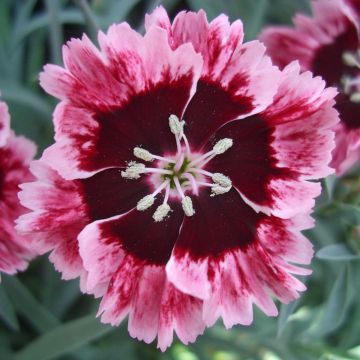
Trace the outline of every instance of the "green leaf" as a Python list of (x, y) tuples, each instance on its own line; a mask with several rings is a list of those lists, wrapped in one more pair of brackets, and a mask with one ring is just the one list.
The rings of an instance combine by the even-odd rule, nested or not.
[[(24, 24), (14, 35), (14, 39), (18, 42), (23, 41), (25, 37), (30, 35), (34, 32), (41, 29), (45, 29), (49, 26), (50, 18), (48, 14), (43, 14), (32, 17), (30, 21)], [(61, 11), (59, 15), (59, 22), (62, 24), (72, 24), (83, 25), (84, 21), (83, 17), (81, 13), (78, 9), (66, 9)]]
[(14, 306), (18, 313), (25, 317), (33, 326), (37, 330), (42, 333), (51, 330), (59, 324), (59, 321), (46, 309), (35, 299), (29, 291), (20, 281), (20, 280), (13, 276), (3, 276), (3, 283), (10, 298)]
[(16, 315), (15, 311), (9, 298), (4, 287), (1, 283), (0, 286), (0, 316), (5, 322), (9, 327), (16, 331), (20, 330), (19, 329), (19, 324)]
[(351, 284), (349, 284), (349, 271), (348, 266), (343, 265), (339, 267), (338, 275), (329, 296), (325, 306), (324, 311), (319, 321), (316, 325), (312, 332), (313, 336), (321, 337), (331, 333), (341, 326), (346, 316), (347, 311), (349, 306), (349, 289), (351, 289)]
[(287, 322), (288, 318), (292, 315), (298, 306), (300, 301), (299, 299), (295, 301), (293, 301), (288, 304), (281, 304), (279, 316), (278, 321), (277, 337), (281, 337), (285, 329)]
[(115, 328), (101, 324), (99, 320), (95, 318), (95, 315), (91, 315), (86, 317), (61, 325), (32, 342), (24, 349), (20, 351), (15, 355), (14, 360), (49, 360), (65, 354), (91, 341), (104, 335)]
[(355, 254), (350, 251), (346, 245), (342, 244), (333, 244), (324, 247), (317, 252), (316, 257), (323, 260), (332, 261), (349, 261), (360, 260), (360, 255)]
[(46, 9), (49, 16), (50, 45), (52, 60), (53, 63), (57, 64), (61, 64), (61, 47), (63, 42), (62, 29), (59, 17), (60, 11), (60, 5), (58, 0), (45, 0)]
[(330, 175), (323, 181), (328, 201), (331, 201), (333, 197), (333, 195), (334, 189), (336, 185), (337, 179), (336, 175)]

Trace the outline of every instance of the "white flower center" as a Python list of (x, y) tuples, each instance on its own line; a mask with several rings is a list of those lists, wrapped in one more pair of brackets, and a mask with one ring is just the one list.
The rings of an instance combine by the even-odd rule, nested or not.
[(349, 95), (351, 101), (356, 103), (360, 103), (360, 73), (359, 75), (360, 67), (360, 48), (356, 53), (350, 52), (344, 52), (342, 56), (344, 64), (350, 67), (353, 67), (355, 71), (354, 72), (358, 75), (352, 75), (344, 74), (341, 80), (342, 87), (345, 94)]
[(231, 180), (223, 174), (219, 173), (211, 173), (203, 169), (206, 164), (216, 156), (222, 154), (232, 147), (233, 143), (232, 139), (227, 138), (219, 140), (213, 147), (211, 151), (201, 154), (191, 152), (188, 140), (184, 133), (185, 120), (180, 121), (178, 117), (172, 114), (169, 118), (169, 123), (170, 131), (174, 134), (177, 147), (177, 151), (175, 156), (165, 157), (153, 154), (141, 147), (134, 147), (133, 152), (135, 157), (146, 162), (158, 161), (158, 167), (147, 167), (145, 164), (132, 161), (128, 163), (126, 170), (121, 172), (122, 177), (129, 179), (138, 179), (143, 174), (147, 173), (157, 177), (157, 181), (158, 185), (152, 194), (147, 195), (137, 203), (137, 210), (144, 211), (153, 205), (157, 195), (164, 191), (165, 193), (163, 203), (158, 207), (153, 215), (153, 219), (157, 222), (161, 222), (169, 216), (171, 209), (168, 203), (170, 196), (175, 196), (181, 200), (182, 207), (186, 216), (193, 216), (195, 212), (191, 198), (187, 193), (191, 193), (195, 196), (199, 194), (199, 188), (204, 187), (211, 187), (211, 196), (224, 194), (231, 190), (232, 184)]

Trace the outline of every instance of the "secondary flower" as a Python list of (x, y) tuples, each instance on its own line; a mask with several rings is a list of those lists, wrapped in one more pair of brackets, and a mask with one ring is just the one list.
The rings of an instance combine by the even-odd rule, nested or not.
[(240, 20), (230, 24), (223, 14), (209, 24), (204, 13), (180, 12), (172, 24), (161, 6), (146, 18), (146, 34), (142, 37), (125, 23), (111, 26), (106, 34), (99, 32), (100, 51), (85, 37), (71, 40), (63, 49), (65, 68), (47, 64), (40, 78), (43, 87), (61, 100), (54, 113), (55, 142), (32, 167), (37, 181), (23, 185), (22, 203), (34, 211), (19, 218), (19, 229), (36, 235), (34, 243), (44, 252), (52, 250), (51, 259), (66, 278), (81, 276), (82, 290), (102, 297), (99, 313), (103, 322), (117, 325), (129, 314), (128, 328), (131, 335), (150, 343), (158, 336), (158, 346), (163, 350), (172, 343), (173, 329), (184, 344), (194, 339), (221, 316), (226, 327), (252, 323), (252, 307), (254, 303), (271, 317), (278, 313), (271, 294), (286, 303), (298, 297), (306, 287), (291, 274), (309, 274), (308, 270), (292, 264), (309, 264), (313, 253), (312, 246), (300, 231), (313, 225), (309, 214), (320, 191), (320, 184), (312, 180), (328, 175), (332, 170), (327, 166), (333, 146), (333, 134), (330, 129), (339, 120), (333, 108), (335, 89), (325, 89), (325, 82), (306, 73), (299, 75), (300, 68), (294, 62), (281, 73), (265, 55), (265, 48), (257, 41), (242, 44), (243, 32)]
[(294, 19), (295, 28), (281, 27), (270, 27), (261, 34), (260, 39), (265, 42), (268, 52), (276, 64), (283, 67), (291, 61), (298, 59), (303, 71), (310, 70), (315, 74), (323, 77), (328, 86), (336, 86), (340, 92), (336, 99), (336, 108), (339, 112), (341, 121), (336, 128), (336, 147), (334, 151), (332, 165), (340, 176), (360, 160), (360, 54), (359, 25), (358, 21), (360, 12), (359, 2), (350, 0), (314, 0), (312, 4), (314, 17), (310, 18), (300, 14), (296, 15)]
[(28, 140), (22, 137), (16, 137), (10, 129), (10, 118), (7, 106), (4, 102), (0, 101), (0, 273), (14, 274), (19, 270), (25, 270), (29, 259), (33, 256), (33, 252), (29, 250), (24, 236), (20, 236), (15, 230), (15, 219), (26, 211), (20, 204), (17, 196), (19, 184), (24, 181), (29, 181), (33, 179), (28, 168), (30, 162), (34, 156), (35, 152), (35, 146)]

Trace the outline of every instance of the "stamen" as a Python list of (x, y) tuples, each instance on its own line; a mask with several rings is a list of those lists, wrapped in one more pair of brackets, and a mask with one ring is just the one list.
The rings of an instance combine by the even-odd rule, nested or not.
[(198, 187), (197, 182), (193, 175), (190, 173), (184, 173), (183, 176), (189, 180), (193, 189), (193, 192), (196, 194), (194, 195), (198, 195)]
[(182, 152), (180, 155), (180, 156), (175, 165), (174, 169), (177, 173), (180, 170), (182, 165), (183, 165), (185, 154)]
[(356, 67), (360, 68), (360, 66), (359, 59), (353, 53), (349, 52), (344, 52), (342, 55), (342, 59), (344, 64), (347, 65), (351, 67)]
[(170, 183), (168, 183), (166, 187), (166, 190), (164, 199), (163, 204), (166, 204), (168, 201), (170, 193)]
[(207, 171), (199, 168), (195, 168), (191, 167), (190, 169), (189, 167), (187, 171), (193, 173), (199, 173), (209, 177), (212, 177), (213, 175), (213, 173)]
[(178, 117), (175, 115), (173, 114), (169, 116), (169, 126), (171, 131), (174, 135), (178, 135), (178, 136), (182, 135), (185, 122), (184, 121), (180, 121)]
[(223, 187), (219, 185), (218, 185), (211, 187), (212, 194), (209, 196), (221, 195), (226, 193), (230, 191), (232, 187), (232, 186), (227, 187)]
[(171, 175), (174, 173), (170, 170), (155, 168), (145, 168), (143, 172), (146, 173), (156, 173), (166, 175)]
[(166, 180), (151, 194), (144, 197), (140, 200), (138, 201), (137, 206), (137, 210), (142, 211), (146, 210), (147, 209), (153, 205), (155, 200), (156, 195), (160, 193), (163, 189), (169, 185), (170, 181), (171, 180)]
[(182, 200), (182, 207), (184, 212), (186, 216), (190, 217), (194, 215), (195, 214), (195, 210), (194, 210), (191, 198), (189, 196), (185, 196)]
[(233, 146), (233, 140), (229, 138), (225, 138), (220, 140), (214, 145), (213, 150), (217, 156), (218, 155), (221, 154), (225, 152), (230, 148)]
[(360, 103), (360, 92), (356, 92), (354, 93), (350, 96), (350, 100), (353, 102), (358, 103)]
[(170, 206), (166, 203), (159, 206), (158, 207), (153, 215), (153, 220), (154, 218), (155, 222), (159, 222), (163, 221), (168, 214), (171, 210)]
[(150, 152), (144, 149), (139, 147), (135, 147), (133, 151), (134, 156), (145, 161), (151, 162), (155, 159), (154, 158)]
[(189, 143), (187, 138), (183, 132), (182, 136), (182, 140), (183, 139), (185, 143), (186, 151), (186, 152), (188, 156), (191, 152)]
[(220, 185), (220, 186), (225, 188), (230, 187), (232, 186), (232, 182), (231, 182), (230, 178), (220, 173), (214, 173), (212, 177), (212, 180), (216, 183)]
[(135, 162), (134, 162), (133, 161), (129, 163), (128, 166), (125, 171), (121, 171), (121, 175), (123, 178), (132, 179), (136, 179), (140, 178), (140, 174), (144, 173), (146, 168), (144, 164)]
[(142, 211), (146, 210), (154, 204), (155, 198), (153, 195), (148, 195), (138, 201), (137, 206), (137, 210)]
[(152, 193), (152, 196), (156, 196), (158, 194), (165, 188), (169, 185), (170, 181), (169, 179), (165, 181)]
[(185, 197), (185, 196), (180, 183), (178, 177), (175, 176), (173, 179), (174, 182), (177, 190), (182, 199)]
[(223, 153), (229, 149), (233, 144), (233, 140), (229, 138), (225, 138), (220, 140), (214, 145), (212, 150), (206, 153), (201, 156), (190, 162), (189, 167), (191, 167), (197, 164), (199, 164), (198, 166), (202, 167), (217, 155), (219, 155)]

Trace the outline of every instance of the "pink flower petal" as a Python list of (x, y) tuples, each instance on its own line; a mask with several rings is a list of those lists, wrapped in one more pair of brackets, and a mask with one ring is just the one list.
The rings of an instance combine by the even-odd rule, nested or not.
[(33, 248), (37, 250), (40, 254), (53, 250), (50, 258), (58, 271), (61, 271), (64, 279), (70, 279), (78, 277), (83, 270), (82, 261), (79, 256), (78, 245), (76, 239), (77, 235), (89, 220), (86, 212), (86, 208), (79, 193), (79, 185), (73, 181), (66, 181), (59, 176), (56, 172), (40, 161), (34, 161), (31, 166), (31, 170), (38, 180), (34, 182), (22, 184), (19, 196), (22, 205), (35, 211), (22, 215), (17, 221), (17, 228), (20, 233), (28, 234)]
[[(64, 83), (68, 77), (64, 75), (62, 70), (53, 67), (47, 68), (41, 77), (41, 83), (51, 93), (56, 95), (53, 89), (59, 83), (59, 92), (64, 93), (61, 88), (70, 89), (78, 96), (66, 94), (60, 98), (65, 99), (56, 109), (54, 116), (57, 143), (45, 151), (42, 159), (68, 179), (83, 178), (88, 177), (106, 168), (127, 166), (125, 162), (131, 160), (133, 148), (140, 145), (150, 151), (157, 153), (161, 151), (176, 149), (168, 125), (168, 119), (171, 114), (181, 116), (187, 103), (194, 92), (197, 79), (200, 74), (202, 60), (200, 56), (195, 54), (190, 44), (186, 44), (173, 51), (169, 47), (165, 31), (155, 27), (142, 38), (126, 25), (122, 24), (110, 28), (107, 35), (100, 34), (101, 52), (96, 49), (85, 36), (82, 40), (72, 40), (64, 50), (65, 62), (72, 78), (65, 88)], [(76, 87), (79, 81), (82, 88)]]
[[(355, 67), (349, 66), (343, 59), (344, 54), (355, 54), (360, 44), (358, 20), (359, 14), (354, 1), (349, 0), (345, 1), (339, 0), (328, 1), (324, 0), (312, 1), (313, 18), (297, 14), (294, 20), (295, 28), (279, 27), (267, 28), (260, 37), (266, 44), (268, 51), (275, 63), (282, 68), (291, 61), (296, 59), (300, 61), (301, 69), (311, 71), (316, 75), (322, 76), (328, 85), (336, 85), (341, 93), (337, 96), (335, 108), (339, 111), (344, 126), (338, 126), (336, 133), (336, 148), (333, 152), (334, 159), (331, 164), (335, 169), (338, 175), (342, 175), (360, 160), (358, 144), (358, 135), (356, 131), (360, 126), (359, 120), (360, 104), (350, 100), (350, 94), (344, 88), (344, 80), (349, 77), (354, 83), (359, 75)], [(358, 91), (356, 86), (351, 91)]]
[[(148, 212), (141, 212), (133, 210), (126, 214), (108, 220), (98, 221), (86, 226), (79, 236), (80, 250), (81, 255), (84, 260), (84, 265), (88, 273), (87, 278), (86, 290), (90, 292), (101, 284), (108, 284), (107, 289), (100, 306), (99, 312), (102, 316), (102, 322), (118, 325), (129, 313), (129, 331), (132, 336), (149, 343), (158, 335), (158, 346), (163, 350), (172, 343), (172, 331), (174, 330), (185, 343), (194, 341), (197, 335), (203, 332), (204, 325), (201, 319), (202, 302), (178, 291), (166, 281), (164, 266), (171, 253), (172, 245), (176, 239), (178, 229), (182, 220), (180, 209), (172, 206), (174, 210), (166, 225), (155, 223)], [(167, 239), (164, 243), (165, 234)]]
[(314, 207), (314, 198), (320, 194), (320, 185), (306, 180), (320, 178), (332, 173), (332, 169), (327, 166), (331, 159), (330, 153), (334, 146), (333, 139), (333, 134), (330, 128), (334, 126), (338, 120), (337, 112), (332, 108), (335, 94), (334, 89), (324, 89), (324, 82), (319, 78), (312, 78), (310, 73), (304, 73), (299, 76), (299, 66), (294, 62), (284, 70), (277, 94), (274, 98), (274, 102), (262, 113), (249, 118), (229, 123), (218, 131), (215, 135), (216, 139), (227, 138), (233, 138), (234, 146), (222, 155), (217, 157), (209, 163), (208, 169), (214, 172), (219, 171), (230, 177), (234, 185), (242, 195), (244, 200), (257, 211), (262, 211), (267, 214), (272, 214), (284, 218), (289, 218), (300, 212), (307, 212)]
[(265, 48), (257, 41), (242, 44), (243, 36), (243, 30), (241, 21), (237, 21), (230, 25), (226, 15), (220, 15), (209, 24), (203, 11), (195, 12), (182, 12), (177, 15), (170, 30), (163, 9), (158, 7), (148, 18), (148, 28), (152, 29), (154, 25), (167, 29), (170, 45), (174, 48), (186, 43), (191, 43), (196, 51), (202, 54), (204, 61), (202, 73), (195, 95), (188, 106), (184, 116), (187, 126), (187, 135), (193, 148), (197, 149), (201, 147), (209, 136), (221, 126), (231, 120), (244, 117), (263, 110), (271, 101), (276, 89), (279, 73), (278, 69), (272, 66), (270, 60), (264, 56)]
[(311, 246), (299, 231), (310, 226), (312, 222), (301, 217), (291, 221), (257, 214), (243, 202), (234, 189), (227, 194), (212, 198), (204, 195), (193, 200), (197, 211), (196, 216), (185, 218), (171, 258), (167, 264), (166, 269), (169, 280), (181, 291), (204, 300), (204, 319), (207, 325), (211, 325), (221, 316), (227, 328), (237, 324), (249, 325), (252, 321), (252, 304), (254, 303), (270, 316), (277, 316), (277, 310), (270, 296), (268, 289), (281, 301), (286, 303), (298, 297), (298, 292), (306, 289), (303, 285), (289, 273), (309, 273), (304, 269), (290, 265), (286, 261), (294, 261), (300, 263), (309, 263), (313, 253)]
[(10, 135), (10, 118), (7, 105), (3, 102), (0, 101), (0, 147), (2, 147), (6, 144), (7, 140)]
[(35, 256), (34, 251), (29, 248), (26, 237), (17, 233), (14, 228), (15, 224), (15, 219), (27, 210), (20, 205), (17, 195), (19, 184), (23, 181), (30, 180), (32, 177), (28, 169), (29, 163), (34, 156), (36, 151), (34, 144), (28, 140), (22, 137), (16, 137), (9, 129), (9, 123), (10, 119), (7, 111), (7, 107), (4, 103), (0, 102), (0, 191), (0, 271), (9, 274), (13, 274), (20, 270), (24, 270), (27, 266), (29, 260)]

